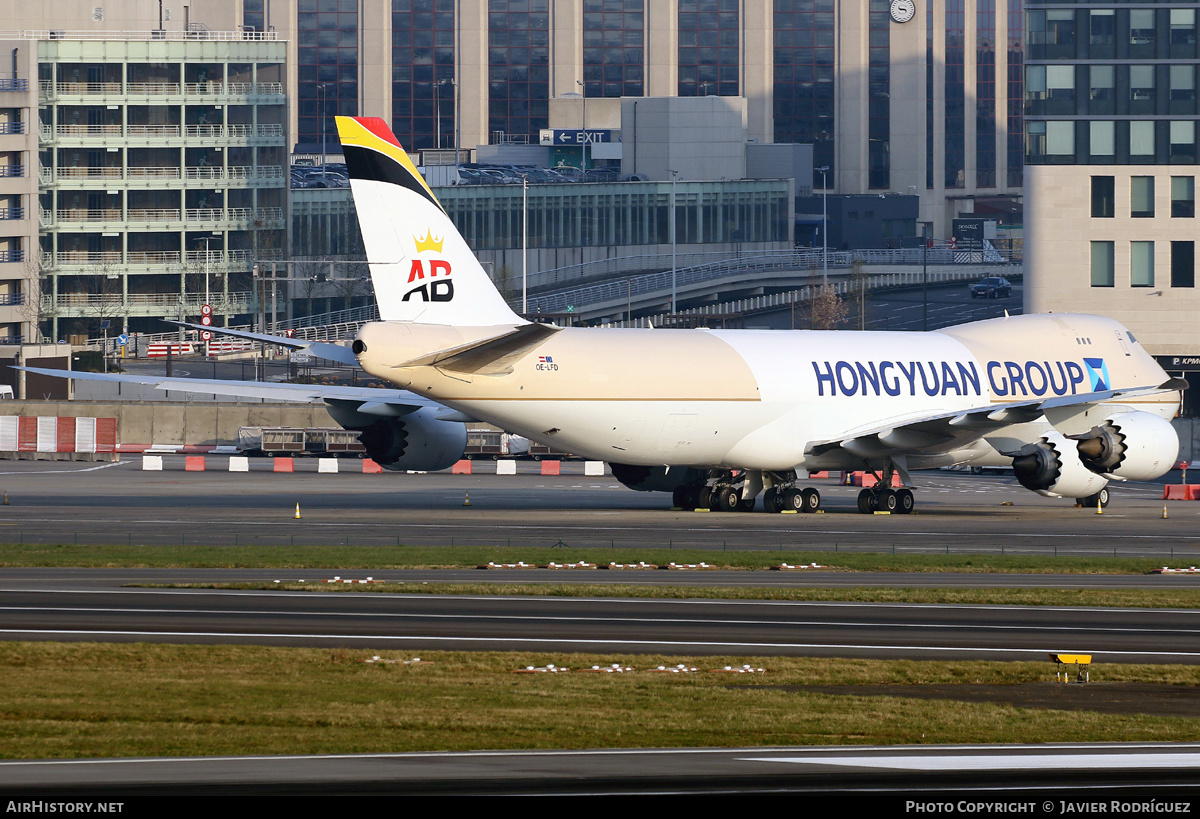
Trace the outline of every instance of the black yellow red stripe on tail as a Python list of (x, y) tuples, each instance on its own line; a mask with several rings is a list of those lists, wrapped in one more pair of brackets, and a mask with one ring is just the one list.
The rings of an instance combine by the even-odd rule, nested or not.
[(385, 122), (378, 118), (336, 117), (337, 125), (349, 173), (353, 195), (382, 320), (473, 327), (524, 324), (507, 305), (427, 184)]

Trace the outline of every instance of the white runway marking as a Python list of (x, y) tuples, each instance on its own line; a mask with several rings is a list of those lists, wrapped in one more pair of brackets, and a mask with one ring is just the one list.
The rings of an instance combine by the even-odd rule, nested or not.
[(798, 757), (742, 758), (742, 761), (779, 762), (795, 764), (920, 771), (1035, 770), (1086, 770), (1171, 769), (1200, 767), (1200, 754), (1160, 753), (1134, 754), (1121, 754), (945, 755), (932, 756), (914, 755), (838, 757)]
[[(339, 641), (349, 639), (386, 643), (445, 642), (459, 644), (562, 646), (613, 646), (625, 648), (652, 648), (656, 650), (676, 650), (719, 649), (725, 651), (740, 651), (770, 649), (819, 649), (860, 650), (919, 653), (928, 652), (948, 652), (978, 654), (1001, 654), (1028, 653), (1039, 656), (1062, 650), (1061, 646), (1037, 647), (979, 648), (955, 646), (906, 646), (861, 644), (706, 641), (681, 641), (511, 637), (462, 637), (427, 635), (379, 635), (375, 634), (331, 635), (304, 633), (146, 631), (101, 630), (89, 631), (48, 629), (0, 629), (0, 634), (44, 636), (130, 637), (137, 639), (157, 638), (264, 639)], [(1200, 652), (1128, 651), (1104, 651), (1108, 658), (1125, 657), (1197, 658)]]

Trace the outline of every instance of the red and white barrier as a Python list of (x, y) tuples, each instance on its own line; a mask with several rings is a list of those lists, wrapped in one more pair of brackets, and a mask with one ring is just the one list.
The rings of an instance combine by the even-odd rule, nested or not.
[(187, 355), (191, 355), (196, 353), (197, 344), (190, 342), (182, 343), (153, 343), (148, 345), (147, 353), (147, 357), (152, 358), (164, 358), (168, 357), (168, 348), (173, 356)]
[(117, 451), (117, 422), (116, 418), (25, 416), (0, 416), (0, 451), (18, 452), (65, 453), (109, 453)]

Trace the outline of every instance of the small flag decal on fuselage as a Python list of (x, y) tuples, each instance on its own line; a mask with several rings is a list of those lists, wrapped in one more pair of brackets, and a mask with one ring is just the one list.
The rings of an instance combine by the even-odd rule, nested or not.
[(548, 364), (553, 362), (551, 356), (539, 356), (539, 363)]

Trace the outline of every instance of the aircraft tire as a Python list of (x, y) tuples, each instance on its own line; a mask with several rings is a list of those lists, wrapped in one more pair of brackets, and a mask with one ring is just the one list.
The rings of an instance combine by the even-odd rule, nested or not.
[(756, 498), (740, 499), (735, 509), (739, 512), (753, 512), (756, 504)]
[(763, 495), (763, 507), (765, 512), (772, 513), (777, 513), (781, 511), (781, 507), (777, 505), (778, 491), (774, 486), (766, 489)]
[(672, 496), (673, 506), (679, 508), (689, 508), (689, 502), (692, 509), (695, 505), (691, 497), (691, 492), (687, 486), (679, 485), (673, 491)]
[(885, 489), (876, 496), (876, 508), (881, 511), (892, 513), (896, 512), (898, 504), (898, 500), (895, 492), (889, 489)]
[(897, 503), (895, 511), (899, 514), (910, 514), (913, 510), (915, 506), (915, 499), (912, 492), (906, 488), (902, 488), (895, 491), (895, 496)]
[(1107, 508), (1110, 497), (1109, 492), (1107, 488), (1103, 488), (1099, 492), (1081, 499), (1083, 506), (1087, 508), (1095, 508), (1098, 502), (1101, 508)]
[(807, 487), (801, 491), (802, 499), (802, 507), (800, 511), (807, 513), (811, 513), (815, 512), (820, 508), (821, 502), (820, 493), (815, 488)]
[(740, 494), (736, 489), (727, 486), (720, 487), (716, 495), (717, 503), (717, 507), (724, 512), (731, 512), (737, 510), (740, 499)]
[(869, 489), (864, 489), (860, 491), (857, 499), (857, 503), (860, 513), (867, 514), (871, 514), (874, 510), (873, 505), (874, 493)]
[(707, 486), (704, 486), (699, 489), (696, 497), (695, 508), (711, 508), (711, 500), (713, 489)]
[(783, 496), (783, 509), (789, 511), (794, 511), (798, 512), (803, 511), (803, 497), (801, 491), (793, 487), (784, 491)]

